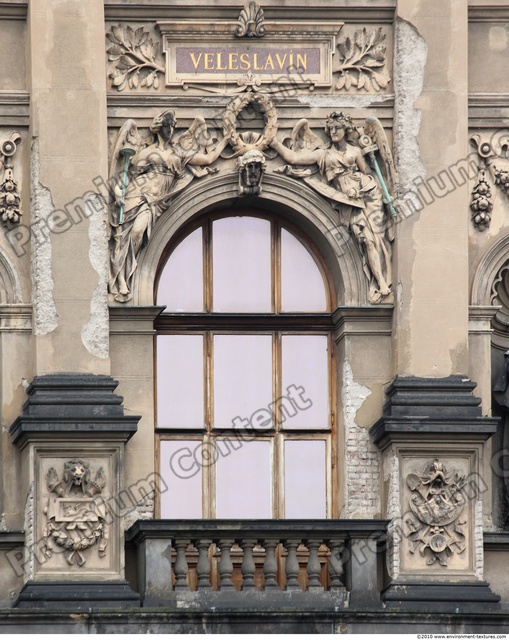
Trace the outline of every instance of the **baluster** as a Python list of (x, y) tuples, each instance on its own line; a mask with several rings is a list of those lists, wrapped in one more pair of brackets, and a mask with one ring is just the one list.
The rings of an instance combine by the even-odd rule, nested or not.
[(257, 545), (257, 540), (251, 539), (245, 539), (238, 541), (243, 551), (243, 558), (241, 567), (241, 571), (243, 578), (243, 583), (241, 587), (242, 591), (251, 590), (256, 590), (257, 588), (254, 578), (256, 568), (253, 556), (253, 548)]
[(212, 544), (212, 540), (200, 539), (194, 543), (199, 553), (196, 569), (198, 579), (197, 586), (197, 590), (211, 590), (212, 588), (209, 580), (210, 570), (210, 562), (208, 553), (210, 545)]
[(174, 545), (176, 549), (176, 559), (175, 561), (174, 570), (176, 581), (174, 588), (176, 591), (183, 590), (188, 590), (189, 586), (187, 581), (188, 571), (188, 565), (186, 557), (186, 550), (190, 542), (189, 540), (175, 540)]
[(277, 564), (275, 554), (275, 550), (279, 541), (273, 539), (271, 540), (264, 540), (263, 543), (266, 555), (263, 570), (265, 577), (265, 582), (263, 588), (265, 590), (271, 590), (280, 589), (276, 579), (277, 573)]
[(300, 543), (300, 540), (291, 539), (293, 540), (285, 540), (284, 545), (287, 550), (287, 556), (285, 565), (286, 577), (286, 584), (285, 591), (301, 591), (302, 588), (298, 581), (299, 568), (299, 564), (297, 556), (297, 549)]
[(307, 569), (309, 580), (307, 590), (312, 591), (317, 591), (315, 590), (323, 591), (324, 589), (319, 579), (321, 567), (318, 555), (318, 550), (321, 544), (319, 540), (307, 540), (305, 543), (309, 551), (309, 557), (307, 565)]
[(220, 579), (219, 591), (234, 591), (235, 587), (231, 579), (231, 575), (233, 571), (233, 565), (230, 553), (234, 540), (230, 539), (221, 539), (216, 543), (221, 551), (221, 557), (218, 568), (221, 580)]
[(329, 573), (331, 580), (329, 591), (345, 590), (345, 587), (341, 581), (341, 577), (343, 574), (343, 565), (341, 555), (344, 548), (344, 543), (339, 540), (328, 540), (326, 543), (330, 550)]

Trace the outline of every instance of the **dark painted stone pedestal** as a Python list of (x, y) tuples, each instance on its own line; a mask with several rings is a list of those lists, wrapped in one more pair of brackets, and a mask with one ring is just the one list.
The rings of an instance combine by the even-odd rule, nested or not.
[(85, 611), (101, 609), (108, 609), (114, 607), (140, 607), (140, 596), (132, 590), (126, 581), (89, 582), (63, 581), (51, 581), (28, 581), (22, 589), (14, 606), (25, 609), (51, 608), (65, 609), (75, 611)]
[(140, 598), (124, 579), (124, 534), (121, 514), (112, 512), (108, 505), (117, 498), (124, 487), (124, 446), (136, 432), (139, 416), (125, 416), (122, 404), (123, 398), (113, 392), (119, 383), (109, 376), (88, 374), (55, 374), (36, 377), (27, 389), (28, 396), (21, 414), (10, 427), (11, 441), (20, 448), (22, 453), (21, 483), (23, 494), (28, 496), (25, 512), (26, 529), (25, 542), (25, 584), (15, 605), (20, 608), (44, 608), (82, 610), (102, 608), (140, 606)]
[[(391, 565), (394, 576), (380, 594), (386, 606), (420, 611), (477, 612), (499, 608), (500, 597), (492, 592), (487, 582), (479, 579), (478, 567), (482, 560), (478, 550), (482, 540), (482, 516), (476, 508), (480, 500), (487, 499), (478, 490), (483, 471), (482, 458), (484, 444), (496, 431), (498, 419), (482, 416), (479, 399), (471, 394), (477, 385), (463, 376), (440, 378), (398, 377), (389, 386), (383, 415), (369, 431), (373, 441), (383, 452), (385, 470), (391, 469), (391, 481), (386, 485), (384, 500), (395, 525), (399, 524), (400, 539), (393, 542), (394, 553), (399, 560)], [(433, 528), (447, 540), (447, 526), (454, 522), (457, 517), (459, 542), (465, 540), (465, 544), (454, 543), (449, 557), (434, 557), (429, 544), (429, 530)], [(463, 494), (463, 509), (458, 507), (460, 515), (448, 517), (460, 503), (455, 491), (458, 486), (451, 479), (459, 468), (459, 477), (466, 477), (465, 486), (472, 492)], [(426, 469), (435, 464), (439, 485), (437, 496), (431, 489)], [(409, 516), (415, 521), (421, 529), (410, 528)]]

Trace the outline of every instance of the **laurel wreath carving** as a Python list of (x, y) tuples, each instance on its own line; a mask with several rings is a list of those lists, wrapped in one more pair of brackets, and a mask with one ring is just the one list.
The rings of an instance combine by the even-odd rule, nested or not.
[[(230, 144), (236, 153), (241, 152), (243, 153), (252, 149), (263, 150), (267, 148), (273, 140), (277, 132), (278, 126), (276, 109), (273, 103), (267, 95), (257, 92), (249, 92), (237, 95), (229, 104), (226, 108), (223, 118), (223, 126), (224, 134), (229, 136)], [(239, 133), (237, 130), (237, 118), (241, 111), (254, 101), (258, 103), (263, 113), (265, 122), (265, 126), (263, 134), (252, 132)]]

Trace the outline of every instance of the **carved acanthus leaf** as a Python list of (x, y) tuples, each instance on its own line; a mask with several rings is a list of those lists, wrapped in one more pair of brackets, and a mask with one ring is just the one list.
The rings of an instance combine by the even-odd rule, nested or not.
[(237, 26), (234, 32), (235, 37), (242, 37), (246, 36), (251, 37), (262, 37), (266, 34), (266, 29), (264, 25), (264, 16), (263, 9), (254, 1), (248, 1), (244, 6), (240, 13)]
[(340, 74), (335, 86), (336, 90), (355, 88), (361, 90), (368, 91), (372, 88), (377, 92), (388, 87), (390, 79), (385, 70), (386, 56), (386, 46), (382, 44), (386, 37), (381, 27), (368, 34), (366, 27), (355, 32), (353, 39), (348, 37), (337, 45), (340, 65), (333, 69), (334, 73)]
[(165, 68), (156, 62), (159, 54), (159, 42), (154, 42), (148, 31), (141, 27), (135, 30), (131, 27), (119, 24), (112, 27), (106, 38), (112, 43), (107, 50), (109, 60), (114, 63), (115, 69), (108, 75), (112, 80), (112, 85), (121, 91), (128, 87), (135, 90), (138, 86), (159, 89), (159, 73), (165, 73)]

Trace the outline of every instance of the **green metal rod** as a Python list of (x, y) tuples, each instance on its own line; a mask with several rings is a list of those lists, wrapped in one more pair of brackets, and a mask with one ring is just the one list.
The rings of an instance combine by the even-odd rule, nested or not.
[[(126, 191), (127, 183), (127, 175), (129, 163), (130, 155), (132, 154), (123, 153), (125, 159), (124, 162), (124, 167), (122, 185), (122, 198), (124, 201)], [(124, 207), (124, 203), (123, 201), (120, 207), (119, 220), (119, 225), (122, 225), (123, 221)]]
[(372, 165), (380, 181), (384, 196), (387, 204), (390, 210), (393, 217), (397, 217), (397, 213), (393, 205), (392, 198), (388, 190), (383, 177), (376, 158), (374, 151), (370, 151), (369, 154)]

